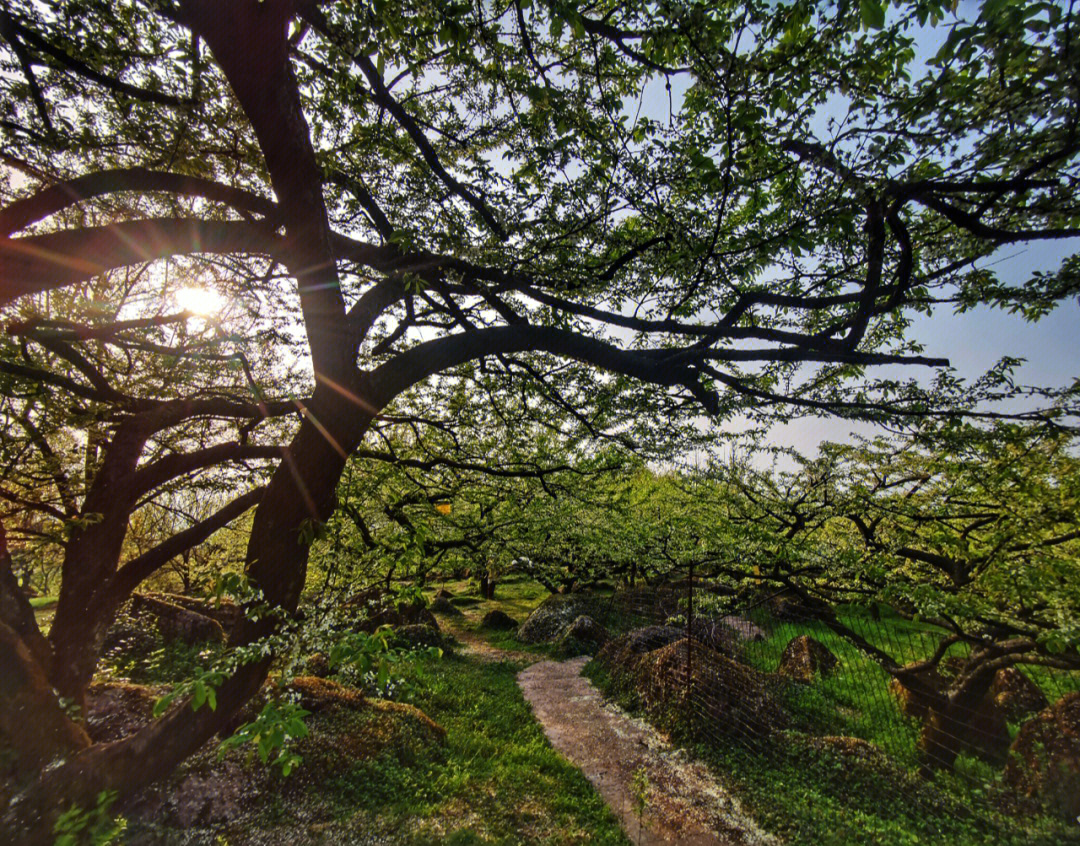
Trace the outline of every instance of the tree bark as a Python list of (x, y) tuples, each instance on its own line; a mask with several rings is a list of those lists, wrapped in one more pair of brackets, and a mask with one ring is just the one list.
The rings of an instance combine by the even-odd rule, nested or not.
[(16, 776), (21, 780), (40, 773), (46, 766), (90, 745), (90, 740), (83, 729), (65, 714), (42, 669), (22, 640), (10, 626), (0, 621), (0, 734), (0, 738), (14, 750)]
[[(919, 741), (920, 763), (924, 772), (936, 769), (952, 769), (959, 754), (965, 750), (979, 745), (980, 738), (975, 735), (978, 728), (975, 724), (977, 712), (989, 693), (996, 673), (1000, 666), (998, 662), (991, 663), (996, 656), (991, 653), (983, 656), (975, 656), (964, 669), (952, 689), (947, 692), (942, 701), (928, 710)], [(974, 669), (969, 669), (971, 663), (975, 663)]]

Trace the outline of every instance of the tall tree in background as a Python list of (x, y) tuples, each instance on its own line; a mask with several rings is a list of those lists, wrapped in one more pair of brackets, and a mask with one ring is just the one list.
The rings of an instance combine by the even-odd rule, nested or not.
[[(122, 742), (92, 745), (52, 692), (79, 701), (116, 602), (156, 563), (120, 562), (128, 516), (152, 490), (222, 461), (279, 458), (270, 479), (218, 513), (221, 526), (256, 502), (246, 572), (271, 605), (293, 611), (304, 585), (308, 549), (297, 536), (332, 515), (340, 473), (380, 412), (409, 387), (477, 359), (584, 422), (618, 412), (654, 419), (747, 412), (768, 420), (799, 410), (872, 418), (987, 411), (975, 402), (1011, 392), (1004, 379), (958, 404), (917, 384), (870, 378), (867, 367), (903, 364), (942, 367), (908, 332), (912, 309), (992, 303), (1038, 317), (1078, 290), (1077, 260), (1016, 286), (1005, 285), (981, 262), (1003, 245), (1077, 236), (1078, 52), (1072, 5), (988, 3), (961, 20), (932, 0), (887, 9), (874, 0), (851, 3), (381, 3), (290, 0), (118, 2), (10, 2), (2, 10), (4, 207), (0, 212), (0, 302), (10, 310), (1, 384), (24, 418), (33, 393), (95, 422), (91, 482), (73, 494), (56, 621), (44, 639), (5, 574), (0, 633), (0, 729), (18, 753), (20, 791), (3, 816), (8, 833), (45, 840), (56, 809), (110, 788), (125, 793), (165, 774), (208, 739), (263, 682), (270, 658), (247, 662), (218, 690), (216, 710), (180, 707)], [(169, 297), (180, 283), (215, 288), (258, 316), (276, 347), (263, 370), (245, 366), (243, 330), (223, 326), (218, 358), (190, 356)], [(934, 23), (947, 34), (940, 52), (923, 63), (912, 45)], [(237, 646), (268, 634), (273, 616), (241, 627)], [(637, 104), (646, 91), (663, 92), (664, 114)], [(190, 364), (191, 379), (167, 379), (177, 360)], [(301, 374), (296, 388), (278, 382), (287, 369)], [(184, 549), (183, 533), (158, 556)]]

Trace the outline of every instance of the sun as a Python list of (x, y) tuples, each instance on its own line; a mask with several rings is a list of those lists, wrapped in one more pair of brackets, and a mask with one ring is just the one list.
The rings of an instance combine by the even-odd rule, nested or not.
[(211, 289), (196, 287), (186, 287), (177, 291), (174, 297), (177, 304), (182, 310), (198, 315), (205, 316), (214, 315), (221, 311), (224, 305), (224, 298), (217, 292)]

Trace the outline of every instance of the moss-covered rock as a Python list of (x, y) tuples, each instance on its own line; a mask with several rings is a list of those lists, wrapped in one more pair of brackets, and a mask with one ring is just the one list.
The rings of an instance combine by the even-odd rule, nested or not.
[(395, 630), (393, 638), (397, 644), (407, 648), (430, 648), (435, 647), (448, 650), (452, 643), (438, 628), (427, 625), (410, 625), (400, 627)]
[(534, 609), (518, 629), (516, 637), (523, 642), (536, 644), (552, 642), (578, 617), (584, 615), (596, 618), (602, 599), (589, 594), (552, 594)]
[(691, 640), (684, 638), (647, 653), (639, 660), (635, 674), (636, 689), (642, 704), (670, 728), (685, 726), (696, 732), (735, 736), (742, 739), (770, 736), (790, 724), (790, 717), (777, 699), (775, 679)]
[(208, 642), (224, 643), (226, 639), (225, 630), (218, 621), (197, 611), (148, 595), (134, 594), (131, 599), (131, 607), (134, 613), (153, 617), (160, 632), (168, 640), (178, 640), (191, 645)]
[(1020, 802), (1020, 806), (1034, 811), (1044, 809), (1066, 820), (1073, 820), (1080, 816), (1080, 693), (1072, 692), (1024, 724), (1012, 745), (1003, 775), (1003, 784)]
[(649, 652), (674, 642), (682, 637), (682, 631), (672, 626), (647, 626), (628, 633), (608, 642), (597, 655), (597, 660), (614, 676), (623, 673), (633, 673), (641, 657)]
[[(287, 816), (294, 821), (308, 820), (311, 813), (318, 813), (326, 781), (361, 762), (387, 756), (406, 764), (414, 761), (425, 750), (442, 745), (446, 731), (413, 705), (368, 699), (359, 691), (330, 680), (299, 676), (281, 691), (312, 713), (306, 719), (309, 735), (294, 742), (291, 748), (302, 758), (301, 766), (286, 779), (261, 762), (247, 748), (237, 748), (219, 756), (216, 741), (206, 745), (163, 783), (150, 787), (121, 811), (129, 818), (132, 843), (194, 842), (212, 842), (223, 829), (237, 832), (237, 842), (255, 842), (245, 836), (249, 828), (264, 829), (267, 820), (288, 809)], [(296, 827), (287, 838), (276, 842), (296, 842)]]
[(556, 652), (560, 655), (568, 657), (596, 653), (609, 639), (609, 635), (606, 629), (590, 617), (586, 615), (580, 615), (564, 628), (556, 640)]
[(452, 616), (463, 616), (462, 611), (450, 601), (448, 597), (442, 596), (438, 596), (428, 605), (428, 610), (434, 613)]
[(826, 675), (832, 672), (838, 664), (837, 660), (830, 650), (818, 641), (806, 635), (800, 635), (790, 640), (780, 658), (777, 673), (798, 682), (811, 684), (818, 675)]
[(508, 630), (518, 628), (518, 622), (500, 609), (494, 609), (485, 614), (481, 621), (481, 627), (486, 629), (497, 630)]
[(145, 596), (179, 606), (217, 621), (227, 635), (231, 633), (232, 629), (239, 623), (243, 616), (243, 612), (240, 606), (228, 598), (205, 598), (162, 592), (146, 592)]

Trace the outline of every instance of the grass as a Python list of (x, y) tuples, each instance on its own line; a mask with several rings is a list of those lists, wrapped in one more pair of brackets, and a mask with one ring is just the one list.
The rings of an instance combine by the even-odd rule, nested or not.
[[(329, 764), (314, 756), (278, 790), (260, 798), (256, 828), (261, 836), (305, 832), (304, 819), (323, 819), (326, 833), (401, 846), (432, 844), (628, 844), (615, 819), (580, 771), (552, 751), (516, 684), (520, 664), (505, 661), (485, 663), (467, 655), (450, 655), (403, 664), (393, 698), (419, 708), (447, 731), (442, 744), (410, 736), (358, 758)], [(841, 669), (811, 686), (790, 686), (786, 704), (795, 717), (789, 737), (754, 749), (728, 742), (700, 743), (683, 738), (690, 752), (708, 764), (765, 828), (790, 844), (913, 846), (917, 844), (976, 846), (1080, 842), (1079, 829), (1041, 818), (1018, 821), (999, 812), (985, 798), (996, 772), (971, 757), (961, 757), (956, 774), (925, 783), (912, 776), (919, 725), (901, 715), (887, 687), (888, 677), (879, 667), (821, 624), (779, 623), (760, 619), (770, 636), (746, 647), (745, 661), (771, 673), (790, 638), (806, 632), (822, 642), (840, 659)], [(460, 581), (442, 585), (467, 604), (452, 624), (508, 650), (546, 654), (552, 647), (520, 644), (512, 632), (482, 630), (478, 620), (497, 607), (521, 622), (549, 593), (526, 577), (513, 576), (498, 583), (495, 600), (480, 599), (475, 583)], [(905, 662), (931, 653), (939, 633), (932, 627), (887, 615), (880, 622), (855, 609), (842, 609), (843, 621)], [(855, 735), (883, 747), (898, 767), (879, 772), (855, 766), (838, 755), (799, 743), (798, 733)], [(187, 671), (200, 656), (192, 649), (168, 648), (143, 657), (142, 681), (158, 681)], [(1080, 679), (1032, 674), (1041, 683), (1074, 690)], [(611, 682), (594, 661), (586, 670), (601, 689), (611, 691)], [(358, 741), (372, 732), (358, 723), (354, 734)]]
[(492, 610), (502, 610), (520, 623), (549, 595), (549, 591), (540, 584), (521, 574), (511, 574), (498, 582), (495, 589), (495, 597), (492, 601), (481, 598), (476, 582), (469, 579), (443, 582), (429, 586), (428, 594), (430, 599), (440, 589), (445, 589), (454, 595), (453, 603), (459, 607), (475, 613), (480, 617)]
[(29, 603), (32, 608), (36, 610), (47, 610), (52, 608), (58, 603), (58, 596), (39, 596), (29, 598)]
[[(792, 623), (771, 620), (765, 613), (749, 613), (769, 633), (765, 640), (744, 644), (743, 660), (765, 672), (775, 672), (786, 644), (798, 634), (808, 634), (827, 646), (839, 660), (838, 671), (807, 686), (790, 684), (784, 691), (785, 704), (794, 718), (788, 734), (774, 742), (751, 746), (727, 739), (682, 738), (689, 748), (738, 794), (763, 827), (790, 843), (818, 843), (833, 846), (869, 843), (897, 846), (912, 844), (963, 845), (1080, 843), (1080, 828), (1044, 817), (1015, 818), (1001, 811), (994, 800), (999, 771), (969, 755), (961, 755), (954, 773), (940, 773), (930, 782), (915, 776), (920, 723), (902, 715), (888, 687), (889, 677), (876, 663), (817, 621)], [(878, 621), (861, 609), (845, 608), (838, 613), (844, 623), (903, 663), (930, 656), (941, 632), (929, 625), (883, 613)], [(800, 733), (822, 735), (847, 735), (870, 741), (885, 751), (896, 766), (880, 773), (798, 741)], [(1052, 700), (1080, 686), (1080, 674), (1028, 672)], [(617, 695), (617, 686), (595, 661), (586, 666), (586, 674), (608, 695)], [(634, 695), (622, 695), (621, 704), (635, 709)]]
[[(816, 681), (813, 686), (791, 686), (788, 691), (789, 703), (805, 723), (800, 728), (822, 732), (855, 736), (875, 743), (904, 765), (915, 766), (920, 722), (902, 715), (888, 688), (890, 677), (878, 664), (819, 621), (781, 622), (762, 617), (757, 620), (769, 634), (765, 640), (745, 645), (743, 659), (764, 672), (776, 671), (782, 653), (788, 642), (797, 635), (808, 634), (826, 646), (839, 660), (837, 671)], [(944, 632), (929, 624), (907, 620), (886, 612), (875, 620), (862, 608), (841, 608), (838, 613), (839, 620), (876, 646), (886, 651), (902, 664), (929, 658)], [(1080, 674), (1025, 667), (1021, 668), (1045, 691), (1049, 701), (1054, 702), (1067, 692), (1080, 689)], [(962, 755), (956, 770), (986, 779), (985, 765), (970, 756)], [(957, 644), (946, 655), (964, 656), (968, 647)], [(1013, 724), (1010, 728), (1014, 736), (1020, 725)]]
[(480, 622), (485, 614), (493, 610), (501, 610), (510, 616), (520, 625), (551, 593), (540, 584), (521, 574), (511, 574), (497, 584), (494, 600), (481, 599), (476, 582), (469, 580), (461, 580), (444, 582), (430, 588), (428, 592), (429, 599), (440, 589), (446, 589), (454, 595), (452, 601), (466, 616), (451, 618), (448, 622), (482, 638), (495, 647), (511, 651), (531, 653), (541, 656), (551, 655), (553, 650), (550, 644), (526, 644), (516, 639), (515, 630), (492, 630), (481, 627)]
[[(334, 715), (322, 712), (309, 718), (312, 734), (308, 746), (324, 731), (319, 753), (304, 751), (304, 762), (292, 776), (269, 778), (240, 823), (199, 831), (209, 838), (220, 833), (228, 843), (281, 842), (375, 842), (397, 846), (519, 844), (630, 846), (618, 822), (580, 770), (563, 759), (550, 746), (516, 683), (520, 662), (482, 662), (471, 656), (448, 652), (441, 658), (426, 657), (396, 665), (401, 674), (392, 694), (395, 701), (416, 706), (447, 732), (442, 743), (387, 722), (378, 713), (361, 711), (346, 732), (328, 722)], [(190, 672), (192, 662), (203, 659), (198, 650), (173, 644), (141, 656), (116, 656), (117, 669), (144, 682), (167, 682)], [(498, 585), (496, 601), (477, 603), (484, 608), (498, 607), (523, 618), (547, 593), (534, 583), (513, 579)], [(181, 831), (147, 828), (164, 843), (186, 842)], [(457, 622), (498, 643), (507, 638), (505, 633), (483, 631), (457, 617)], [(336, 748), (365, 746), (369, 751), (352, 756), (334, 753)], [(395, 738), (381, 746), (374, 742), (380, 731)]]
[(582, 773), (553, 752), (515, 682), (519, 665), (506, 662), (482, 663), (468, 657), (448, 656), (440, 660), (422, 660), (408, 667), (395, 698), (417, 706), (447, 730), (445, 744), (417, 750), (414, 759), (404, 763), (398, 755), (386, 754), (357, 763), (346, 772), (328, 774), (320, 789), (328, 800), (336, 804), (342, 814), (358, 813), (364, 831), (396, 844), (448, 843), (627, 844), (613, 814), (608, 810)]

